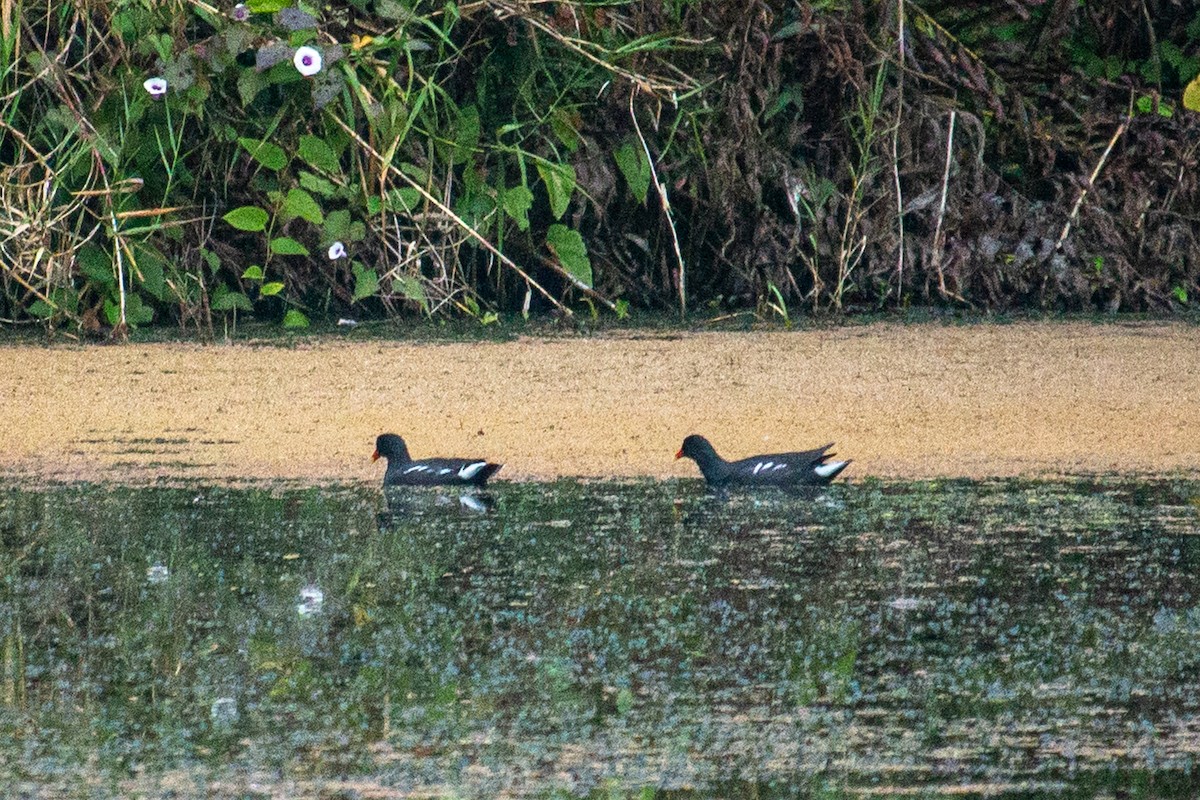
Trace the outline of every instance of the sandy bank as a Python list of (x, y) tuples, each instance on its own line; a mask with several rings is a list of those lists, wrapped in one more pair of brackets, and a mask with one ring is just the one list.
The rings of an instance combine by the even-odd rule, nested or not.
[(694, 476), (694, 464), (672, 459), (684, 434), (701, 431), (728, 457), (837, 442), (839, 454), (855, 459), (846, 476), (979, 476), (1075, 472), (1200, 472), (1200, 328), (1178, 324), (1025, 323), (960, 327), (878, 325), (800, 332), (615, 335), (463, 344), (321, 341), (293, 348), (244, 345), (141, 344), (103, 347), (0, 346), (0, 392), (7, 412), (0, 417), (0, 471), (49, 480), (250, 479), (377, 481), (383, 468), (369, 461), (375, 435), (386, 430), (404, 434), (414, 455), (484, 456), (507, 463), (499, 477), (512, 480), (578, 476)]

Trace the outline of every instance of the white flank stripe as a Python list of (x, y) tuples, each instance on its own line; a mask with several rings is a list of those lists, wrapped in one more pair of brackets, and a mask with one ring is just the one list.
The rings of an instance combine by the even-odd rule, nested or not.
[(814, 467), (814, 472), (819, 476), (823, 478), (834, 474), (846, 465), (847, 461), (836, 461)]
[(414, 471), (421, 472), (425, 471), (429, 468), (422, 464), (418, 464), (409, 467), (404, 470), (404, 475)]
[(787, 463), (778, 463), (780, 464), (776, 464), (773, 468), (775, 470), (783, 469), (787, 467)]
[(444, 468), (440, 470), (439, 471), (439, 475), (443, 475), (447, 474), (451, 472), (451, 468)]
[(458, 471), (458, 477), (464, 480), (469, 480), (477, 474), (485, 467), (487, 462), (481, 461), (465, 465)]

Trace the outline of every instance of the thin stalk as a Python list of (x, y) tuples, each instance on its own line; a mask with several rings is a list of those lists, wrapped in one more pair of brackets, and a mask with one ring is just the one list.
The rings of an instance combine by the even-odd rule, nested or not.
[(941, 194), (938, 212), (933, 239), (931, 259), (938, 275), (938, 286), (940, 294), (944, 297), (951, 297), (962, 302), (970, 304), (959, 292), (951, 292), (947, 289), (941, 262), (944, 239), (942, 231), (942, 227), (948, 196), (948, 186), (952, 162), (953, 144), (957, 113), (953, 108), (950, 113)]
[(634, 111), (633, 100), (637, 90), (636, 85), (630, 92), (629, 109), (631, 119), (647, 160), (655, 188), (659, 196), (662, 209), (671, 235), (678, 266), (678, 286), (681, 317), (686, 317), (687, 311), (686, 276), (685, 262), (682, 256), (678, 235), (675, 227), (665, 184), (660, 182), (653, 158), (641, 130)]
[(1055, 249), (1060, 249), (1068, 236), (1071, 228), (1079, 213), (1084, 200), (1095, 183), (1107, 159), (1118, 140), (1125, 132), (1132, 120), (1132, 108), (1114, 133), (1092, 172), (1086, 185), (1080, 193), (1056, 242)]
[(904, 105), (905, 49), (905, 31), (904, 0), (897, 0), (897, 45), (899, 64), (897, 83), (896, 121), (893, 130), (892, 142), (893, 176), (896, 198), (898, 239), (897, 272), (897, 299), (902, 301), (905, 251), (904, 207), (899, 165), (899, 138)]
[(126, 331), (126, 292), (124, 263), (120, 230), (113, 199), (112, 190), (107, 177), (107, 171), (100, 153), (92, 150), (101, 180), (105, 187), (105, 202), (108, 208), (110, 225), (112, 230), (114, 259), (117, 269), (117, 276), (119, 300), (119, 330)]

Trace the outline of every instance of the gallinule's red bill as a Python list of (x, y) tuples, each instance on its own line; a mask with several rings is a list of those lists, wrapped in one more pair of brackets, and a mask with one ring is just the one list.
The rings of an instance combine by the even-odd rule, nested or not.
[(372, 456), (373, 461), (383, 457), (388, 461), (384, 479), (384, 486), (412, 485), (460, 485), (483, 486), (491, 476), (501, 468), (501, 464), (491, 463), (481, 459), (441, 458), (431, 458), (415, 460), (411, 458), (404, 440), (398, 435), (387, 433), (377, 437), (375, 451)]
[(828, 461), (835, 454), (827, 452), (833, 443), (808, 451), (761, 455), (730, 462), (720, 457), (708, 440), (702, 436), (693, 434), (686, 437), (675, 458), (689, 457), (696, 462), (709, 485), (715, 488), (734, 486), (768, 486), (785, 487), (813, 486), (827, 484), (849, 464), (850, 460)]

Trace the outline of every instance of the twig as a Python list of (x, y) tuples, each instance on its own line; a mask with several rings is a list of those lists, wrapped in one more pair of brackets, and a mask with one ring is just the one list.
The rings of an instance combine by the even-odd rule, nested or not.
[(957, 115), (956, 109), (952, 109), (950, 113), (949, 127), (947, 137), (946, 154), (941, 195), (933, 240), (932, 253), (931, 257), (938, 276), (938, 283), (939, 293), (944, 297), (952, 298), (967, 305), (972, 305), (961, 293), (949, 291), (946, 286), (944, 272), (941, 264), (943, 243), (942, 225), (947, 204), (948, 190), (953, 149), (953, 141)]
[[(571, 274), (566, 272), (552, 259), (539, 255), (538, 260), (542, 263), (559, 272), (577, 288), (592, 297), (612, 311), (616, 312), (617, 308), (616, 304)], [(528, 313), (528, 300), (526, 300), (524, 311)]]
[(905, 46), (905, 33), (904, 0), (897, 0), (898, 31), (897, 44), (899, 63), (897, 82), (897, 110), (892, 139), (893, 173), (897, 204), (898, 247), (897, 266), (897, 299), (902, 300), (905, 247), (903, 194), (900, 177), (899, 160), (899, 142), (901, 122), (904, 106)]
[(942, 186), (938, 212), (933, 239), (933, 250), (932, 257), (935, 267), (939, 273), (939, 282), (941, 282), (941, 272), (942, 226), (947, 203), (949, 178), (952, 161), (953, 143), (957, 112), (955, 108), (950, 112)]
[[(92, 147), (93, 155), (98, 168), (98, 172), (105, 187), (104, 195), (109, 214), (109, 219), (112, 231), (114, 260), (117, 268), (117, 276), (119, 300), (119, 313), (120, 319), (118, 330), (124, 333), (127, 329), (125, 276), (122, 252), (123, 244), (118, 221), (112, 198), (112, 188), (109, 183), (102, 156), (97, 149)], [(129, 283), (132, 289), (132, 275)]]
[(633, 102), (638, 87), (634, 86), (631, 90), (629, 101), (629, 110), (636, 133), (643, 148), (655, 187), (660, 199), (660, 203), (670, 231), (678, 265), (678, 282), (681, 317), (686, 317), (687, 309), (686, 280), (686, 270), (676, 229), (674, 224), (669, 200), (665, 184), (660, 182), (654, 163), (654, 159), (651, 154), (636, 117)]
[[(353, 129), (337, 116), (331, 115), (332, 119), (366, 151), (388, 170), (418, 192), (423, 198), (449, 217), (484, 248), (519, 275), (557, 308), (568, 316), (573, 316), (573, 312), (551, 294), (518, 265), (498, 250), (494, 245), (457, 215), (447, 206), (427, 190), (381, 155)], [(559, 271), (566, 274), (560, 267)]]
[(1071, 228), (1079, 213), (1082, 205), (1090, 189), (1094, 186), (1100, 172), (1107, 159), (1118, 140), (1123, 134), (1132, 120), (1132, 112), (1130, 110), (1113, 135), (1090, 176), (1087, 184), (1081, 191), (1056, 242), (1055, 251), (1059, 250), (1068, 236)]
[(59, 307), (52, 301), (49, 296), (36, 288), (22, 277), (15, 269), (4, 265), (5, 274), (9, 276), (39, 299), (55, 310)]

